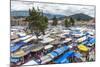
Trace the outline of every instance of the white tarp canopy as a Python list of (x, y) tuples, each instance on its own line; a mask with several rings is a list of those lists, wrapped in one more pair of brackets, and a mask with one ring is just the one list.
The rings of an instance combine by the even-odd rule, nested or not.
[(77, 38), (77, 42), (82, 42), (88, 38), (85, 36), (83, 37), (82, 37), (78, 39)]
[(16, 39), (12, 41), (11, 42), (11, 43), (15, 43), (20, 41), (20, 38)]
[(32, 60), (28, 62), (22, 65), (37, 65), (38, 63), (36, 61)]
[(18, 29), (16, 29), (12, 28), (11, 31), (18, 31)]
[(24, 40), (29, 38), (33, 36), (32, 35), (28, 35), (19, 39)]
[(17, 32), (16, 34), (20, 35), (21, 36), (26, 36), (26, 33), (22, 32)]
[(18, 35), (15, 34), (17, 33), (11, 32), (11, 39), (15, 39), (19, 38)]
[(44, 64), (52, 60), (52, 58), (48, 55), (44, 56), (40, 58), (42, 60), (41, 64)]
[(44, 43), (48, 43), (53, 41), (56, 40), (48, 37), (46, 38), (42, 38), (44, 39), (41, 41), (39, 42)]
[(79, 34), (71, 34), (74, 35), (76, 37), (80, 37), (84, 35), (85, 34), (81, 33)]
[(48, 34), (39, 36), (38, 38), (42, 39), (45, 38), (46, 38), (51, 35), (50, 34), (49, 32)]
[(22, 41), (26, 43), (34, 39), (37, 39), (36, 36), (33, 36), (28, 39), (24, 41)]
[(62, 32), (66, 33), (70, 33), (71, 30), (62, 30)]
[(44, 47), (44, 49), (48, 49), (53, 47), (53, 45), (47, 45)]
[(68, 42), (72, 40), (71, 38), (67, 38), (62, 42), (64, 43)]
[(59, 37), (64, 38), (67, 37), (63, 35), (67, 34), (69, 33), (63, 33), (56, 36), (58, 36)]
[(21, 40), (23, 40), (27, 41), (25, 40), (31, 37), (31, 35), (27, 35), (27, 36), (15, 39), (16, 40), (10, 41), (13, 43), (17, 42)]

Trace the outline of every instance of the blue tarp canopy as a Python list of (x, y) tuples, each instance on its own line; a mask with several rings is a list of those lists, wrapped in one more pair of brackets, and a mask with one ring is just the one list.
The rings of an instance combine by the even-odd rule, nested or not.
[(51, 52), (50, 54), (55, 57), (59, 56), (60, 55), (65, 51), (69, 49), (69, 47), (65, 46), (58, 48)]
[(66, 58), (65, 58), (61, 60), (57, 60), (53, 61), (54, 63), (59, 64), (65, 63), (69, 63), (69, 60)]
[(88, 44), (88, 40), (86, 38), (86, 40), (81, 43), (83, 44)]
[(95, 38), (90, 37), (89, 36), (88, 39), (87, 39), (81, 43), (84, 44), (88, 46), (94, 45), (92, 44), (95, 43)]
[(15, 43), (14, 46), (11, 46), (11, 52), (13, 52), (17, 50), (25, 44), (27, 43), (21, 42), (17, 42), (19, 43)]
[(70, 34), (64, 34), (64, 36), (68, 37), (72, 35)]
[(20, 59), (18, 58), (11, 58), (11, 62), (14, 63), (16, 63), (20, 61)]
[(58, 48), (55, 50), (54, 51), (58, 53), (58, 55), (62, 54), (63, 52), (69, 49), (69, 47), (65, 46)]
[(53, 51), (54, 52), (49, 53), (55, 57), (59, 55), (57, 53)]
[(80, 30), (74, 30), (70, 33), (75, 34), (81, 34)]
[(86, 44), (88, 46), (92, 46), (93, 44), (94, 42), (95, 44), (95, 38), (90, 37), (89, 36), (87, 40), (86, 38), (86, 40), (82, 42), (82, 44)]
[(91, 40), (89, 40), (87, 46), (92, 46), (95, 42), (95, 38), (91, 38)]
[(67, 57), (71, 56), (72, 54), (73, 56), (74, 51), (71, 51), (67, 52), (59, 58), (53, 62), (58, 63), (68, 63), (69, 61), (68, 62)]
[(90, 35), (87, 31), (85, 34), (86, 36), (89, 35)]
[(94, 38), (92, 37), (88, 37), (88, 41), (89, 41)]
[(74, 56), (78, 58), (82, 57), (82, 54), (78, 53), (74, 53)]
[(69, 60), (67, 59), (65, 59), (60, 62), (62, 63), (69, 63)]
[(92, 44), (93, 43), (95, 43), (95, 38), (93, 38), (88, 42)]

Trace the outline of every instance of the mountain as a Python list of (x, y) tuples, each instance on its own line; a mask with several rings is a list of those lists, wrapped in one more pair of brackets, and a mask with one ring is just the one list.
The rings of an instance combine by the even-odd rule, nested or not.
[[(27, 11), (11, 11), (11, 16), (22, 17), (29, 16), (29, 12)], [(52, 19), (55, 15), (58, 19), (62, 20), (60, 19), (64, 18), (64, 15), (59, 15), (46, 13), (43, 13), (43, 15), (48, 17), (48, 19)]]
[(94, 18), (92, 17), (82, 13), (78, 13), (78, 14), (71, 15), (68, 17), (72, 17), (73, 19), (80, 20), (89, 20)]
[[(92, 17), (82, 13), (77, 13), (79, 14), (69, 15), (71, 16), (67, 16), (66, 17), (70, 17), (68, 18), (72, 17), (73, 19), (80, 20), (88, 20), (92, 19)], [(29, 12), (27, 11), (11, 11), (11, 16), (22, 17), (29, 16)], [(43, 13), (43, 15), (48, 17), (48, 19), (52, 19), (55, 15), (57, 18), (57, 19), (62, 20), (65, 18), (65, 16), (65, 15), (52, 14), (48, 13)]]
[(27, 11), (11, 11), (10, 14), (12, 16), (17, 16), (15, 17), (22, 16), (20, 17), (29, 16), (29, 12)]
[(66, 15), (62, 15), (54, 14), (44, 13), (44, 16), (46, 16), (50, 19), (52, 19), (54, 18), (55, 15), (57, 19), (62, 20), (65, 16)]

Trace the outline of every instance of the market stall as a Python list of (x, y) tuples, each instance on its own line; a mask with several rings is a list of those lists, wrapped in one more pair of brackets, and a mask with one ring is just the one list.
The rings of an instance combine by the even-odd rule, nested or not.
[(45, 38), (44, 37), (42, 41), (39, 41), (43, 44), (49, 43), (55, 40), (56, 39), (53, 39), (49, 37)]
[(63, 55), (54, 61), (54, 63), (60, 64), (65, 63), (69, 63), (70, 61), (66, 58), (74, 54), (74, 51), (69, 51), (67, 52)]
[(11, 52), (15, 52), (16, 51), (24, 45), (27, 44), (23, 42), (19, 42), (17, 43), (16, 43), (12, 46), (11, 46), (10, 50), (11, 48)]
[(85, 36), (84, 36), (80, 38), (75, 41), (79, 43), (82, 42), (88, 38)]
[(54, 46), (52, 45), (47, 45), (43, 48), (46, 49), (44, 50), (52, 48)]
[(28, 61), (27, 63), (23, 64), (24, 66), (31, 65), (37, 65), (38, 63), (36, 61), (32, 60)]
[(79, 46), (78, 44), (78, 49), (81, 51), (87, 52), (88, 50), (88, 48), (82, 44), (80, 44)]

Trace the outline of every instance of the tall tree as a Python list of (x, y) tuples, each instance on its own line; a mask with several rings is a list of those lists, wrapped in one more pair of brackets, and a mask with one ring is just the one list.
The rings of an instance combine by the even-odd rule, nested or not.
[(67, 18), (66, 18), (64, 22), (66, 28), (67, 27), (70, 25), (70, 24)]
[(36, 11), (34, 7), (31, 9), (29, 9), (29, 16), (25, 19), (28, 21), (29, 21), (28, 29), (29, 28), (32, 34), (34, 32), (38, 40), (39, 33), (42, 32), (44, 33), (42, 34), (46, 33), (44, 32), (47, 27), (48, 23), (48, 21), (47, 17), (43, 16), (43, 12), (41, 11), (40, 11), (39, 7)]
[(72, 26), (75, 25), (75, 21), (71, 16), (70, 21), (70, 22)]
[(55, 26), (57, 25), (58, 21), (56, 17), (56, 16), (53, 17), (53, 21), (52, 25)]
[(47, 17), (42, 15), (40, 21), (40, 27), (39, 25), (40, 33), (41, 31), (44, 36), (45, 34), (45, 29), (47, 28), (48, 24), (48, 18)]

